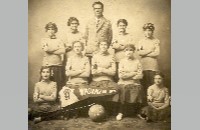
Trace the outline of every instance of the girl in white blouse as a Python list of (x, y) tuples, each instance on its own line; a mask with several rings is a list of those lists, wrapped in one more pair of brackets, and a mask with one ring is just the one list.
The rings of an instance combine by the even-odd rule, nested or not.
[(163, 85), (163, 81), (164, 75), (158, 72), (157, 72), (154, 77), (154, 84), (150, 86), (149, 87), (147, 91), (147, 96), (148, 106), (144, 108), (143, 109), (142, 114), (146, 114), (147, 116), (147, 121), (155, 121), (166, 120), (170, 113), (170, 109), (169, 104), (170, 106), (170, 100), (169, 95), (168, 88), (167, 88)]
[(58, 110), (59, 108), (57, 104), (56, 106), (57, 93), (57, 83), (51, 80), (51, 71), (50, 67), (45, 67), (47, 66), (43, 67), (42, 67), (40, 72), (41, 78), (40, 82), (38, 82), (35, 84), (33, 96), (33, 100), (35, 104), (34, 105), (32, 109), (33, 109), (32, 113), (32, 117), (40, 117), (44, 115), (48, 112), (52, 112)]
[(158, 73), (156, 73), (154, 77), (154, 84), (150, 86), (149, 87), (147, 91), (147, 98), (149, 106), (149, 109), (148, 118), (152, 120), (164, 120), (166, 119), (166, 115), (169, 114), (169, 100), (170, 102), (168, 88), (166, 88), (163, 84), (163, 80), (164, 76), (162, 74)]
[(133, 36), (130, 34), (126, 32), (126, 29), (128, 25), (128, 23), (126, 19), (120, 19), (117, 21), (118, 33), (116, 34), (114, 34), (112, 42), (112, 47), (115, 51), (116, 62), (119, 63), (121, 59), (123, 59), (125, 57), (124, 50), (126, 45), (129, 44), (133, 44)]
[(43, 38), (41, 42), (42, 42), (42, 50), (44, 51), (43, 62), (42, 66), (46, 66), (50, 67), (51, 71), (52, 71), (52, 75), (54, 79), (55, 82), (57, 83), (58, 91), (65, 85), (65, 76), (63, 62), (63, 57), (62, 59), (64, 52), (65, 54), (65, 48), (64, 44), (61, 40), (56, 37), (56, 34), (58, 30), (57, 26), (55, 23), (49, 22), (50, 23), (46, 24), (45, 28), (47, 35), (47, 37)]
[(135, 47), (133, 44), (127, 44), (125, 47), (124, 51), (125, 53), (125, 58), (120, 61), (119, 64), (118, 72), (119, 74), (119, 79), (118, 84), (120, 89), (119, 98), (120, 103), (119, 112), (116, 118), (117, 120), (121, 120), (127, 110), (127, 103), (132, 103), (135, 109), (136, 110), (138, 110), (139, 105), (141, 102), (141, 89), (140, 80), (142, 77), (143, 76), (142, 71), (142, 66), (139, 60), (134, 58), (133, 54), (134, 54), (136, 48)]
[(65, 42), (66, 50), (66, 56), (65, 54), (66, 58), (65, 56), (66, 60), (65, 58), (66, 62), (68, 58), (74, 54), (73, 47), (73, 42), (78, 41), (80, 41), (85, 44), (84, 36), (83, 35), (78, 29), (79, 24), (80, 24), (78, 19), (75, 17), (70, 17), (67, 22), (67, 26), (69, 26), (69, 30), (66, 34), (66, 37), (64, 41)]
[[(79, 89), (80, 88), (88, 88), (88, 78), (90, 75), (90, 65), (88, 57), (84, 56), (82, 53), (82, 52), (84, 48), (84, 43), (83, 43), (80, 41), (74, 41), (73, 43), (72, 41), (73, 54), (69, 58), (67, 62), (66, 69), (66, 76), (68, 77), (68, 81), (67, 81), (65, 86), (63, 87), (59, 93), (60, 100), (61, 104), (61, 107), (65, 107), (79, 101), (80, 100), (73, 92)], [(74, 118), (77, 118), (79, 115), (80, 111), (79, 110), (75, 110), (69, 113), (74, 116)], [(66, 113), (67, 118), (71, 117), (70, 116), (70, 114), (68, 113)]]
[[(118, 87), (118, 86), (113, 80), (114, 77), (116, 73), (116, 65), (114, 56), (108, 52), (108, 49), (109, 47), (107, 42), (100, 42), (99, 45), (99, 52), (96, 53), (92, 58), (92, 69), (91, 67), (92, 73), (92, 81), (90, 85), (91, 88), (100, 88), (113, 89), (117, 89)], [(115, 96), (112, 95), (110, 96), (96, 98), (96, 102), (101, 104), (105, 106), (108, 109), (112, 109), (112, 106), (108, 103), (105, 101), (116, 101), (118, 100), (117, 96), (115, 99)]]

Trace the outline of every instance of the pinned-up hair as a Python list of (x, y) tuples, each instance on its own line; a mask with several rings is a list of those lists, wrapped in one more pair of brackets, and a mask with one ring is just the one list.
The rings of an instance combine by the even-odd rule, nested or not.
[(150, 23), (145, 23), (147, 24), (144, 24), (143, 28), (144, 32), (146, 29), (150, 29), (152, 31), (156, 30), (155, 29), (154, 24)]
[(76, 43), (80, 43), (80, 44), (82, 48), (82, 52), (84, 49), (84, 43), (82, 41), (76, 40), (78, 41), (73, 41), (72, 44), (72, 48), (74, 48), (74, 44)]
[(75, 17), (70, 17), (68, 20), (67, 25), (70, 26), (72, 21), (76, 21), (78, 24), (79, 25), (80, 24), (78, 19)]
[(126, 19), (120, 19), (117, 21), (117, 24), (118, 26), (120, 22), (124, 23), (127, 27), (128, 25), (128, 23)]
[(42, 78), (41, 74), (44, 69), (49, 69), (50, 73), (50, 80), (53, 81), (54, 81), (53, 74), (54, 76), (53, 70), (48, 66), (42, 66), (40, 69), (39, 74), (40, 72), (40, 77), (39, 81), (43, 80), (42, 79)]
[(128, 49), (132, 49), (134, 52), (136, 49), (135, 45), (131, 44), (127, 44), (124, 49), (125, 52), (127, 48)]
[(102, 42), (103, 42), (107, 44), (108, 48), (109, 48), (110, 45), (107, 40), (100, 40), (98, 41), (98, 45), (99, 47)]
[(165, 77), (164, 74), (159, 71), (155, 73), (154, 76), (155, 77), (157, 75), (161, 76), (164, 80)]
[(49, 22), (48, 25), (47, 23), (45, 27), (46, 33), (48, 29), (51, 28), (56, 31), (55, 32), (55, 34), (58, 30), (57, 25), (54, 23), (53, 22)]

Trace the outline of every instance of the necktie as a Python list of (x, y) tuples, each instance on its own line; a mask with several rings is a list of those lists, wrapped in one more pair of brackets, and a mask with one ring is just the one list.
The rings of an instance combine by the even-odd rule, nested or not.
[(96, 28), (98, 28), (99, 27), (100, 19), (97, 19), (96, 24)]

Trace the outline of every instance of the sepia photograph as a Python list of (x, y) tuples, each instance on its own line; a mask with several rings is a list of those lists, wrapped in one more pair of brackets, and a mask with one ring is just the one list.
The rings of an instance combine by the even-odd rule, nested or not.
[(31, 130), (131, 130), (171, 130), (171, 0), (28, 0), (28, 113), (28, 129)]

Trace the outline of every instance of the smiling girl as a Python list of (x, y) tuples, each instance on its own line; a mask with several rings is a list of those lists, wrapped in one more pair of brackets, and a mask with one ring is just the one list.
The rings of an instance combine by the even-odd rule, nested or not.
[(58, 105), (56, 105), (57, 93), (57, 86), (56, 82), (52, 81), (51, 80), (51, 71), (50, 67), (45, 67), (47, 66), (43, 67), (42, 66), (40, 73), (41, 76), (40, 81), (35, 84), (33, 96), (33, 100), (35, 104), (34, 105), (32, 109), (33, 109), (32, 113), (32, 117), (40, 117), (46, 113), (55, 111), (59, 109)]

